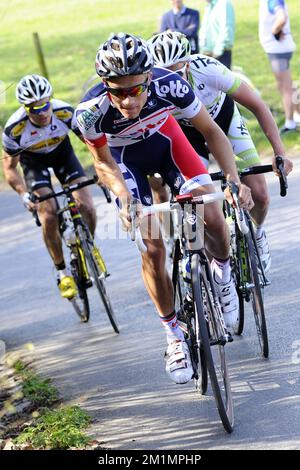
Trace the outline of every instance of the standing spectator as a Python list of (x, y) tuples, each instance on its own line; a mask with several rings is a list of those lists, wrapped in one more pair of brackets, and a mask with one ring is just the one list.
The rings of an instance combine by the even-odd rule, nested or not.
[(231, 0), (206, 0), (208, 4), (206, 7), (200, 32), (200, 45), (201, 53), (215, 58), (227, 67), (231, 69), (232, 55), (232, 50), (234, 41), (235, 27), (235, 17), (233, 5)]
[(296, 130), (297, 123), (300, 123), (300, 105), (293, 104), (293, 85), (289, 63), (296, 47), (291, 34), (287, 3), (283, 0), (260, 0), (259, 23), (259, 36), (261, 44), (268, 56), (276, 79), (279, 91), (282, 97), (283, 108), (285, 115), (285, 124), (280, 130), (282, 134)]
[(198, 38), (198, 32), (200, 25), (200, 16), (198, 11), (196, 10), (185, 7), (182, 0), (171, 0), (172, 7), (174, 8), (163, 15), (161, 23), (160, 32), (163, 32), (168, 30), (173, 31), (178, 31), (185, 34), (189, 41), (191, 45), (192, 53), (199, 53)]

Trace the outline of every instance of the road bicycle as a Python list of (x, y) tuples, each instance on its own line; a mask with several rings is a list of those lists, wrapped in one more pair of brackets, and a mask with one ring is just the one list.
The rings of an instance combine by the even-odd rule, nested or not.
[[(225, 325), (209, 262), (204, 249), (204, 226), (202, 212), (199, 208), (204, 204), (224, 199), (224, 193), (214, 193), (195, 198), (190, 194), (176, 196), (174, 200), (143, 208), (143, 214), (147, 215), (162, 212), (176, 211), (181, 230), (177, 234), (173, 259), (172, 279), (174, 291), (175, 308), (189, 348), (194, 372), (193, 376), (196, 389), (200, 394), (206, 394), (209, 376), (218, 411), (225, 430), (229, 433), (233, 432), (234, 420), (232, 397), (228, 367), (226, 361), (225, 346), (233, 340)], [(192, 289), (188, 303), (185, 281), (183, 277), (182, 263), (188, 259), (191, 269), (191, 283)], [(141, 252), (147, 250), (137, 230), (136, 241)], [(135, 219), (132, 214), (131, 220)]]
[[(265, 273), (257, 245), (256, 236), (254, 226), (249, 212), (243, 209), (235, 209), (227, 201), (223, 201), (223, 211), (230, 228), (231, 265), (233, 278), (235, 282), (239, 301), (239, 317), (235, 329), (235, 334), (239, 335), (243, 334), (245, 318), (245, 302), (250, 302), (254, 316), (259, 343), (261, 353), (263, 357), (268, 358), (269, 354), (269, 346), (267, 324), (264, 306), (264, 288), (270, 284)], [(276, 163), (279, 172), (280, 190), (281, 196), (285, 196), (287, 192), (287, 181), (284, 169), (282, 157), (277, 156)], [(246, 176), (274, 171), (272, 165), (262, 165), (253, 167), (243, 170), (240, 174), (241, 179)], [(222, 180), (222, 190), (227, 186), (226, 178), (223, 172), (219, 171), (210, 175), (214, 181), (218, 180)], [(238, 188), (232, 188), (234, 206), (237, 206), (237, 200)]]
[[(119, 334), (119, 328), (116, 319), (105, 285), (105, 281), (109, 274), (99, 249), (96, 245), (87, 225), (84, 221), (81, 215), (74, 198), (72, 192), (89, 185), (97, 183), (98, 178), (96, 177), (85, 181), (64, 186), (61, 190), (42, 196), (31, 195), (32, 202), (41, 202), (54, 198), (56, 202), (59, 222), (59, 231), (69, 253), (70, 267), (71, 273), (77, 285), (78, 294), (70, 301), (82, 322), (88, 322), (90, 315), (90, 308), (87, 290), (95, 284), (106, 313), (115, 332)], [(65, 196), (63, 206), (58, 199), (61, 196)], [(41, 225), (36, 214), (35, 214), (36, 224)]]

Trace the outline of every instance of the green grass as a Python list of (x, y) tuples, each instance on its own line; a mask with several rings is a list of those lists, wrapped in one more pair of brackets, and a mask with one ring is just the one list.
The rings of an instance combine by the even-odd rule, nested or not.
[(90, 439), (83, 431), (89, 425), (91, 418), (87, 413), (76, 406), (71, 406), (52, 411), (48, 411), (43, 415), (31, 426), (25, 428), (15, 441), (16, 444), (29, 444), (35, 449), (55, 449), (82, 448), (87, 445)]
[[(1, 35), (0, 40), (1, 74), (2, 87), (7, 88), (4, 104), (4, 94), (0, 95), (0, 126), (3, 126), (8, 118), (18, 106), (14, 95), (16, 83), (25, 74), (39, 72), (32, 39), (32, 32), (39, 33), (46, 59), (49, 74), (56, 96), (73, 104), (77, 104), (82, 94), (82, 86), (89, 77), (94, 74), (94, 61), (97, 47), (113, 31), (117, 32), (122, 30), (137, 34), (147, 38), (158, 30), (160, 17), (163, 12), (170, 8), (170, 1), (153, 0), (149, 3), (136, 0), (65, 0), (61, 3), (57, 0), (12, 0), (11, 4), (2, 2), (0, 8), (0, 19)], [(237, 19), (237, 31), (234, 52), (234, 63), (242, 67), (245, 73), (250, 77), (265, 99), (275, 112), (276, 121), (281, 125), (283, 118), (279, 97), (267, 58), (258, 42), (258, 0), (234, 0)], [(300, 31), (298, 27), (300, 20), (300, 11), (298, 7), (298, 0), (288, 0), (292, 29), (296, 43), (300, 43)], [(248, 124), (259, 151), (270, 149), (257, 124), (254, 119), (249, 119)], [(91, 159), (84, 147), (76, 138), (72, 138), (77, 153), (84, 164), (91, 163)], [(296, 78), (296, 71), (300, 69), (300, 56), (297, 50), (291, 63)], [(197, 8), (203, 13), (204, 1), (190, 0), (186, 2), (190, 7)], [(300, 148), (298, 136), (290, 137), (286, 141), (289, 148), (294, 147)]]
[[(51, 385), (51, 379), (43, 379), (38, 375), (19, 358), (12, 365), (16, 373), (22, 377), (22, 396), (29, 400), (35, 409), (35, 411), (32, 416), (37, 415), (32, 424), (24, 429), (14, 441), (16, 445), (24, 444), (35, 449), (56, 449), (83, 448), (90, 442), (90, 438), (84, 431), (91, 422), (91, 417), (83, 410), (77, 406), (63, 406), (57, 409), (49, 410), (58, 400), (58, 392), (55, 386)], [(14, 407), (12, 402), (11, 410), (13, 411)]]
[(44, 379), (42, 378), (29, 368), (19, 359), (14, 365), (14, 369), (22, 378), (22, 392), (25, 398), (27, 398), (34, 406), (43, 407), (47, 407), (52, 405), (58, 401), (58, 394), (57, 390), (51, 383), (51, 379)]

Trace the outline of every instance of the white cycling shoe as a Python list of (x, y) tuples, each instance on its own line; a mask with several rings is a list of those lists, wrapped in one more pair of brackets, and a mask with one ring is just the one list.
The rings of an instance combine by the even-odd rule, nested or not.
[(191, 362), (189, 350), (187, 345), (185, 341), (180, 340), (176, 340), (169, 344), (165, 354), (166, 364), (166, 371), (171, 380), (178, 384), (184, 384), (191, 380), (193, 376), (193, 370)]
[(227, 328), (234, 328), (238, 320), (239, 314), (239, 301), (234, 282), (232, 277), (229, 282), (224, 284), (219, 284), (215, 279), (216, 288), (217, 286), (217, 292), (219, 296), (221, 307), (225, 323)]
[(271, 265), (271, 258), (270, 251), (268, 243), (266, 236), (265, 231), (262, 231), (260, 237), (256, 238), (257, 246), (258, 250), (262, 263), (265, 273), (268, 273), (270, 269)]

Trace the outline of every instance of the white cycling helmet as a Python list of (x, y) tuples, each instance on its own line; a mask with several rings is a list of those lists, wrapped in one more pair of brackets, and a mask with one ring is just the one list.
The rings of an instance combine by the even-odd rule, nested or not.
[(123, 76), (144, 74), (152, 70), (153, 64), (153, 58), (146, 41), (136, 36), (125, 33), (118, 33), (109, 38), (104, 44), (100, 45), (97, 53), (95, 66), (97, 74), (103, 78), (121, 77)]
[(52, 87), (48, 80), (42, 76), (35, 74), (27, 75), (22, 78), (18, 84), (16, 88), (16, 98), (21, 104), (28, 105), (32, 103), (51, 96), (52, 92)]
[(188, 61), (190, 57), (191, 53), (191, 47), (189, 42), (185, 35), (182, 33), (176, 31), (174, 32), (165, 32), (157, 34), (148, 40), (149, 45), (153, 56), (155, 65), (164, 67), (168, 67), (177, 63), (180, 62)]

